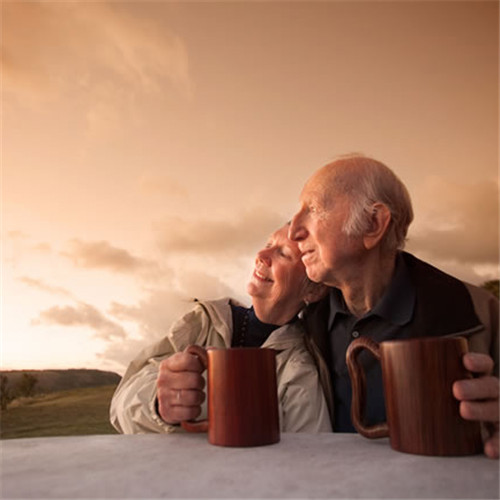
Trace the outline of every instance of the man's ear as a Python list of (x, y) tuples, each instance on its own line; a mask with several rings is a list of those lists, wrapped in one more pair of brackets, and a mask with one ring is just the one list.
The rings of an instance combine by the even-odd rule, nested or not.
[(314, 303), (320, 300), (327, 295), (330, 289), (329, 287), (320, 283), (311, 282), (307, 284), (303, 299), (306, 304)]
[(389, 208), (384, 203), (376, 203), (372, 205), (372, 210), (369, 229), (365, 233), (363, 237), (363, 241), (365, 248), (369, 250), (377, 246), (381, 241), (386, 233), (392, 218)]

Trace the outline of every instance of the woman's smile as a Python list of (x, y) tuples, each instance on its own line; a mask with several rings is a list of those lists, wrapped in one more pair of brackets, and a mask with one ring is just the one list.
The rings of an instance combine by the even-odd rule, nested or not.
[(273, 282), (273, 280), (265, 276), (256, 269), (254, 271), (254, 277), (256, 277), (259, 281), (268, 282)]

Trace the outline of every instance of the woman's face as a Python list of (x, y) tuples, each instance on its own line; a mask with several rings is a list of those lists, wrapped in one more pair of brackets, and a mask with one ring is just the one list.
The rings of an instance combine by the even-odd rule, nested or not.
[(271, 235), (265, 247), (256, 255), (255, 267), (247, 287), (247, 291), (253, 300), (266, 301), (266, 306), (276, 308), (277, 313), (280, 309), (293, 311), (292, 317), (302, 308), (306, 281), (306, 275), (305, 268), (301, 260), (301, 253), (296, 242), (291, 241), (288, 237), (288, 224)]

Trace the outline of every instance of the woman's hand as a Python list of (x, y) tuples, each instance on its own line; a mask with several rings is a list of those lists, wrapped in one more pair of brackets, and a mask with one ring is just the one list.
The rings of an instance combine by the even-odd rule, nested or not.
[(204, 368), (197, 357), (186, 352), (178, 352), (161, 362), (157, 382), (157, 394), (159, 414), (164, 421), (170, 424), (176, 424), (182, 421), (195, 419), (201, 412), (201, 405), (205, 399), (205, 381), (202, 375)]

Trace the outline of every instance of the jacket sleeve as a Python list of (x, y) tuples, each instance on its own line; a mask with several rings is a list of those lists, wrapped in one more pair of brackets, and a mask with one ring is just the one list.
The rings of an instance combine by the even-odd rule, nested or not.
[(176, 430), (176, 426), (169, 425), (163, 421), (157, 413), (155, 408), (156, 398), (156, 382), (160, 360), (151, 360), (140, 370), (129, 377), (125, 382), (120, 384), (112, 398), (110, 409), (110, 419), (112, 424), (119, 432), (125, 434), (152, 433), (168, 433)]
[(159, 433), (169, 433), (180, 429), (180, 427), (167, 424), (160, 417), (156, 411), (156, 382), (161, 361), (175, 353), (181, 351), (189, 344), (205, 345), (209, 329), (209, 319), (205, 311), (201, 306), (197, 306), (174, 324), (166, 337), (155, 344), (146, 348), (131, 362), (113, 396), (110, 408), (110, 422), (120, 433), (129, 434), (154, 432)]

